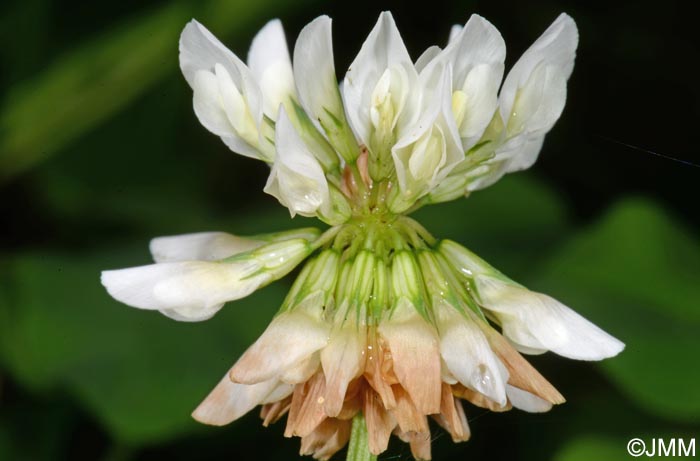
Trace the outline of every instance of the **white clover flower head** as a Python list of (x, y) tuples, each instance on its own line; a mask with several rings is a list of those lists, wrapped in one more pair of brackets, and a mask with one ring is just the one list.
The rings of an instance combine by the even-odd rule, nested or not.
[(268, 163), (271, 172), (264, 189), (294, 214), (317, 217), (331, 227), (327, 230), (305, 229), (242, 238), (218, 232), (156, 238), (150, 243), (155, 265), (102, 272), (102, 282), (113, 297), (136, 308), (156, 310), (181, 322), (210, 319), (228, 301), (239, 299), (286, 274), (308, 258), (279, 311), (261, 337), (239, 359), (192, 415), (199, 421), (216, 425), (228, 424), (260, 404), (265, 426), (287, 415), (286, 436), (301, 436), (301, 453), (327, 460), (349, 441), (353, 419), (362, 414), (367, 427), (369, 451), (376, 455), (386, 450), (391, 433), (409, 444), (415, 459), (431, 459), (428, 417), (434, 418), (458, 443), (471, 437), (462, 401), (498, 412), (514, 407), (531, 412), (545, 412), (565, 398), (520, 355), (551, 352), (577, 360), (598, 360), (617, 355), (625, 345), (554, 299), (520, 286), (458, 243), (436, 239), (407, 214), (419, 207), (462, 197), (496, 182), (505, 174), (530, 167), (538, 156), (545, 136), (562, 113), (578, 40), (575, 22), (563, 13), (521, 57), (503, 80), (505, 45), (495, 26), (476, 14), (462, 27), (454, 26), (446, 48), (431, 47), (415, 62), (410, 58), (390, 13), (384, 12), (346, 73), (343, 83), (338, 85), (333, 57), (330, 18), (321, 15), (300, 32), (291, 59), (280, 21), (272, 20), (254, 38), (246, 65), (195, 20), (186, 25), (180, 40), (180, 66), (193, 91), (193, 107), (202, 124), (235, 152)]

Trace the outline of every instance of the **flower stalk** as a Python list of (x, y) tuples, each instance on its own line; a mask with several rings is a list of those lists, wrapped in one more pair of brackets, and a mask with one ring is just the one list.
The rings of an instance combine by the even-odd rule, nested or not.
[(348, 453), (345, 461), (377, 461), (377, 456), (370, 453), (368, 441), (368, 435), (366, 422), (362, 414), (358, 414), (353, 418), (350, 439), (348, 446)]

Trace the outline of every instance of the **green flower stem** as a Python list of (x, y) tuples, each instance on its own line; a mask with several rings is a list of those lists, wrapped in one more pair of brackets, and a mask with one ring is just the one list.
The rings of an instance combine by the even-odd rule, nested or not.
[(352, 424), (351, 435), (348, 447), (348, 452), (346, 461), (377, 461), (377, 456), (370, 453), (369, 449), (367, 428), (364, 416), (359, 412), (353, 419)]

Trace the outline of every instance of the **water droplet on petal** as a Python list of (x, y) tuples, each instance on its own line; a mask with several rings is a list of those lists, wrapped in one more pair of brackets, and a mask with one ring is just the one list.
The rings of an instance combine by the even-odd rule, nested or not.
[(495, 381), (488, 367), (484, 364), (479, 364), (474, 373), (474, 378), (473, 382), (478, 391), (487, 396), (493, 396), (494, 392)]

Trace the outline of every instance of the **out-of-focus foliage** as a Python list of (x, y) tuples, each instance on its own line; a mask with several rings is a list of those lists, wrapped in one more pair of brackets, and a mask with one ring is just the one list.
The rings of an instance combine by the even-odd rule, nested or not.
[(557, 453), (554, 461), (589, 461), (593, 459), (600, 461), (616, 461), (628, 457), (626, 449), (627, 440), (604, 437), (580, 437), (573, 440)]
[(282, 9), (285, 3), (279, 0), (260, 0), (253, 2), (230, 2), (218, 0), (198, 5), (183, 1), (171, 2), (118, 24), (60, 57), (37, 76), (11, 89), (0, 113), (0, 181), (16, 174), (57, 152), (75, 138), (83, 134), (123, 108), (163, 79), (177, 64), (177, 42), (184, 23), (194, 16), (205, 22), (214, 30), (236, 30), (271, 8)]
[(4, 361), (17, 380), (28, 389), (37, 392), (45, 392), (60, 387), (71, 391), (118, 441), (134, 444), (163, 440), (197, 428), (189, 415), (198, 399), (202, 399), (232, 364), (233, 359), (253, 341), (284, 296), (284, 285), (273, 285), (251, 296), (225, 312), (204, 328), (197, 324), (175, 323), (157, 314), (124, 309), (105, 296), (98, 279), (100, 268), (127, 265), (140, 257), (133, 249), (112, 248), (109, 252), (84, 255), (21, 255), (10, 263), (9, 282), (12, 287), (6, 298), (13, 307), (5, 310), (1, 335)]
[(627, 348), (620, 358), (603, 362), (603, 368), (628, 396), (644, 409), (670, 419), (691, 422), (700, 420), (700, 369), (695, 365), (700, 347), (700, 308), (700, 243), (676, 224), (659, 208), (646, 201), (637, 200), (619, 203), (589, 232), (573, 239), (553, 257), (538, 285), (574, 305), (581, 312), (607, 328), (628, 344)]
[[(283, 440), (281, 424), (262, 430), (254, 413), (223, 429), (200, 426), (189, 419), (192, 410), (273, 316), (290, 282), (283, 280), (244, 300), (232, 303), (206, 323), (184, 324), (118, 304), (99, 285), (99, 270), (149, 263), (147, 243), (152, 236), (211, 230), (248, 234), (312, 225), (314, 221), (294, 218), (261, 191), (268, 170), (263, 164), (236, 156), (200, 126), (191, 110), (191, 93), (177, 69), (177, 34), (193, 15), (244, 55), (253, 33), (268, 20), (281, 15), (292, 39), (304, 23), (323, 12), (333, 15), (339, 75), (378, 13), (364, 3), (188, 1), (128, 5), (112, 20), (105, 12), (98, 23), (73, 32), (70, 19), (58, 31), (51, 28), (53, 14), (69, 17), (67, 3), (33, 0), (0, 7), (0, 34), (8, 48), (2, 54), (4, 92), (0, 112), (1, 244), (0, 275), (0, 459), (220, 459), (255, 449), (260, 460), (294, 459), (298, 441)], [(689, 167), (631, 155), (631, 164), (656, 180), (647, 189), (630, 187), (638, 170), (625, 169), (628, 178), (609, 167), (626, 153), (614, 145), (603, 156), (578, 130), (623, 130), (632, 116), (605, 118), (600, 93), (615, 82), (596, 59), (632, 69), (626, 77), (630, 92), (609, 90), (621, 100), (640, 97), (629, 75), (647, 76), (657, 68), (645, 65), (635, 41), (635, 23), (605, 29), (627, 31), (610, 44), (595, 33), (612, 15), (581, 7), (514, 3), (511, 10), (444, 1), (434, 3), (436, 24), (426, 25), (425, 11), (394, 11), (413, 54), (444, 36), (452, 21), (461, 21), (477, 10), (503, 30), (510, 48), (519, 32), (526, 44), (563, 9), (576, 18), (583, 37), (566, 113), (545, 144), (542, 161), (532, 171), (511, 176), (470, 198), (419, 210), (415, 215), (435, 236), (456, 239), (522, 284), (555, 296), (628, 344), (621, 356), (598, 365), (574, 362), (548, 354), (531, 360), (569, 400), (545, 415), (493, 414), (467, 405), (474, 439), (454, 447), (442, 431), (435, 429), (435, 459), (555, 459), (559, 461), (624, 459), (630, 437), (692, 437), (700, 433), (700, 376), (696, 364), (700, 346), (700, 243), (695, 222), (667, 192), (684, 185), (675, 176), (696, 178)], [(683, 110), (693, 106), (693, 91), (686, 91), (688, 102), (664, 113), (680, 114), (669, 122), (676, 131), (663, 139), (682, 140)], [(385, 459), (409, 459), (405, 446), (393, 444)], [(648, 14), (659, 23), (671, 7)], [(646, 84), (646, 103), (656, 100)], [(633, 60), (621, 65), (620, 55)]]
[(506, 273), (527, 274), (533, 267), (532, 261), (540, 259), (566, 237), (570, 229), (564, 204), (548, 186), (530, 177), (523, 175), (513, 175), (505, 178), (495, 186), (484, 190), (465, 200), (458, 200), (435, 206), (424, 207), (416, 212), (414, 216), (419, 222), (424, 223), (434, 235), (440, 238), (448, 238), (461, 242)]

